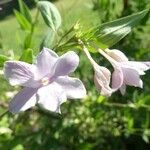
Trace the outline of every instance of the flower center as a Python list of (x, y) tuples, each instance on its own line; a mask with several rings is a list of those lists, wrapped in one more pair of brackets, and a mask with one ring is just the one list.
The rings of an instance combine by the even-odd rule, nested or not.
[(45, 78), (41, 79), (41, 82), (43, 86), (45, 86), (49, 84), (49, 78), (47, 77), (43, 77)]

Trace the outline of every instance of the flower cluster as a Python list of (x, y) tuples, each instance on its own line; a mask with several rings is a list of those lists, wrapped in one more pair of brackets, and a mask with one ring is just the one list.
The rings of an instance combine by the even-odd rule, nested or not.
[(146, 70), (150, 69), (150, 62), (146, 62), (130, 61), (128, 59), (123, 52), (120, 51), (115, 49), (112, 50), (106, 49), (105, 52), (99, 49), (98, 51), (107, 59), (109, 60), (109, 61), (112, 65), (114, 69), (114, 71), (112, 74), (112, 88), (117, 90), (119, 89), (122, 95), (124, 95), (126, 90), (126, 85), (138, 87), (143, 88), (143, 82), (140, 78), (140, 75), (144, 75)]
[[(75, 71), (79, 63), (79, 59), (78, 55), (74, 52), (70, 51), (66, 53), (60, 57), (53, 51), (49, 49), (44, 48), (37, 57), (35, 64), (29, 64), (24, 62), (18, 61), (7, 61), (4, 66), (4, 73), (6, 78), (11, 85), (20, 85), (24, 88), (17, 94), (15, 96), (10, 103), (9, 110), (13, 113), (17, 113), (28, 109), (37, 104), (43, 108), (51, 111), (60, 113), (60, 105), (68, 99), (66, 98), (72, 99), (83, 98), (86, 94), (86, 90), (83, 84), (79, 79), (70, 77), (67, 75)], [(107, 96), (111, 96), (112, 93), (120, 89), (122, 95), (125, 94), (126, 89), (126, 85), (138, 87), (143, 88), (143, 83), (141, 79), (140, 80), (140, 75), (144, 75), (146, 70), (150, 69), (150, 62), (143, 62), (129, 61), (125, 54), (120, 51), (115, 49), (111, 50), (108, 49), (104, 50), (98, 49), (98, 52), (108, 60), (112, 65), (114, 69), (112, 76), (110, 71), (105, 67), (99, 65), (94, 61), (85, 45), (81, 41), (79, 43), (82, 47), (85, 53), (92, 65), (94, 70), (94, 81), (96, 88), (100, 93), (102, 95)], [(113, 85), (110, 88), (110, 83)]]
[[(146, 71), (150, 69), (150, 62), (145, 62), (129, 61), (125, 54), (119, 50), (114, 49), (110, 50), (108, 49), (104, 50), (98, 49), (98, 52), (103, 56), (110, 62), (114, 69), (114, 70), (111, 77), (111, 73), (106, 67), (100, 66), (93, 60), (87, 48), (83, 45), (82, 44), (83, 49), (91, 63), (94, 69), (95, 74), (94, 75), (94, 81), (96, 88), (100, 93), (102, 95), (107, 96), (111, 96), (112, 93), (118, 90), (120, 90), (121, 94), (124, 95), (126, 91), (126, 85), (138, 87), (143, 88), (143, 82), (140, 78), (140, 75), (144, 75)], [(110, 88), (110, 82), (112, 82), (112, 86)]]

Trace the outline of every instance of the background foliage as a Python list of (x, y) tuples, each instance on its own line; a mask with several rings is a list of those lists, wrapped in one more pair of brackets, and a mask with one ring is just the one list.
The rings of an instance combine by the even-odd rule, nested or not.
[[(0, 119), (0, 149), (9, 150), (34, 150), (65, 149), (77, 149), (81, 150), (98, 149), (114, 149), (119, 150), (134, 149), (138, 150), (143, 149), (149, 149), (150, 147), (149, 141), (150, 137), (150, 79), (149, 81), (150, 73), (149, 71), (142, 79), (144, 80), (144, 89), (128, 87), (126, 95), (122, 97), (119, 92), (113, 94), (110, 98), (106, 98), (99, 95), (95, 89), (93, 82), (93, 70), (83, 52), (72, 48), (74, 50), (80, 55), (80, 64), (74, 75), (78, 76), (84, 83), (87, 89), (88, 93), (87, 97), (81, 101), (69, 101), (61, 106), (62, 111), (62, 115), (59, 115), (43, 111), (38, 108), (31, 109), (24, 113), (18, 115), (6, 114)], [(77, 22), (79, 22), (83, 30), (87, 30), (88, 28), (99, 24), (105, 22), (140, 11), (150, 6), (150, 0), (144, 0), (142, 2), (138, 0), (127, 1), (129, 0), (83, 0), (60, 0), (55, 3), (60, 11), (63, 20), (62, 27), (59, 31), (59, 35), (60, 37)], [(34, 49), (34, 57), (42, 46), (52, 47), (55, 45), (51, 45), (52, 36), (52, 32), (45, 24), (40, 13), (36, 22), (34, 31), (30, 45), (25, 45), (26, 38), (31, 34), (31, 30), (27, 31), (22, 30), (13, 14), (0, 21), (0, 53), (6, 55), (10, 59), (19, 59), (22, 54), (23, 56), (23, 50), (29, 47), (31, 51), (28, 49), (29, 54)], [(113, 47), (120, 49), (128, 56), (130, 60), (150, 60), (150, 19), (148, 18), (141, 24), (134, 28), (132, 32)], [(1, 95), (0, 100), (0, 114), (4, 112), (8, 107), (8, 103), (20, 87), (11, 87), (3, 78), (3, 73), (1, 70), (0, 75), (0, 91)], [(102, 61), (109, 67), (110, 67), (105, 60), (97, 54), (91, 54), (97, 62), (102, 65)], [(31, 17), (36, 19), (37, 12), (36, 7), (31, 10)], [(60, 55), (69, 49), (56, 49)], [(63, 40), (67, 42), (67, 37)], [(47, 37), (47, 32), (50, 35)]]

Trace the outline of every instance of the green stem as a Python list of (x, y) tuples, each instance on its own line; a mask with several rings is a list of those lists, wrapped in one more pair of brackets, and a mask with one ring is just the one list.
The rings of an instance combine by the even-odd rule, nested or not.
[(9, 112), (8, 110), (6, 111), (0, 115), (0, 119)]
[(80, 45), (87, 57), (90, 61), (93, 66), (98, 64), (93, 60), (93, 59), (90, 54), (84, 43), (79, 39), (78, 42), (79, 46)]
[(134, 109), (143, 108), (147, 110), (150, 110), (150, 106), (144, 104), (139, 106), (133, 105), (135, 104), (131, 105), (133, 104), (128, 104), (116, 103), (112, 103), (108, 102), (110, 103), (103, 103), (103, 105), (111, 107), (115, 107), (126, 108), (130, 108)]
[(73, 31), (73, 27), (71, 27), (60, 39), (57, 43), (52, 49), (54, 49), (58, 47), (63, 39), (70, 33)]
[[(143, 134), (146, 129), (149, 133), (150, 129), (148, 128), (143, 128), (145, 129), (141, 128), (132, 128), (130, 132), (130, 134), (135, 135), (139, 135)], [(125, 133), (129, 131), (128, 129), (123, 129), (119, 132)]]
[(37, 22), (39, 14), (39, 10), (37, 10), (35, 17), (35, 19), (32, 23), (31, 30), (29, 34), (29, 38), (31, 39), (29, 39), (27, 47), (26, 46), (25, 44), (25, 49), (29, 48), (30, 47), (31, 47), (32, 40), (35, 28), (35, 26)]
[(32, 24), (31, 31), (31, 35), (33, 35), (36, 23), (37, 23), (38, 18), (39, 14), (39, 10), (37, 10), (34, 22)]

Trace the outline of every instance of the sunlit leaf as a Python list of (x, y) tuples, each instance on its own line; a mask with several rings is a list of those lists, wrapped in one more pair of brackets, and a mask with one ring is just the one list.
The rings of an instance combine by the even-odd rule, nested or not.
[(29, 32), (29, 34), (27, 34), (24, 40), (24, 49), (27, 49), (31, 47), (32, 43), (32, 36)]
[(19, 11), (15, 10), (14, 11), (15, 15), (17, 20), (19, 24), (22, 29), (23, 30), (30, 31), (31, 29), (31, 24), (30, 23)]
[(149, 143), (149, 139), (148, 136), (144, 135), (142, 137), (145, 142), (148, 143)]
[(38, 3), (38, 7), (42, 15), (45, 22), (51, 29), (55, 31), (60, 27), (61, 23), (61, 18), (60, 14), (58, 10), (55, 6), (55, 5), (47, 1), (39, 1)]
[(92, 42), (95, 41), (99, 41), (103, 47), (101, 48), (105, 48), (110, 47), (117, 43), (118, 42), (128, 34), (130, 33), (132, 28), (138, 24), (146, 15), (149, 11), (149, 9), (147, 9), (145, 10), (132, 15), (118, 19), (117, 20), (102, 24), (102, 25), (97, 28), (92, 29), (89, 33), (85, 34), (87, 35), (87, 39), (89, 37), (88, 41)]
[(18, 0), (20, 11), (21, 14), (30, 22), (32, 22), (32, 19), (29, 8), (28, 7), (24, 2), (23, 0)]
[(0, 127), (0, 134), (7, 134), (12, 133), (12, 130), (6, 127)]

